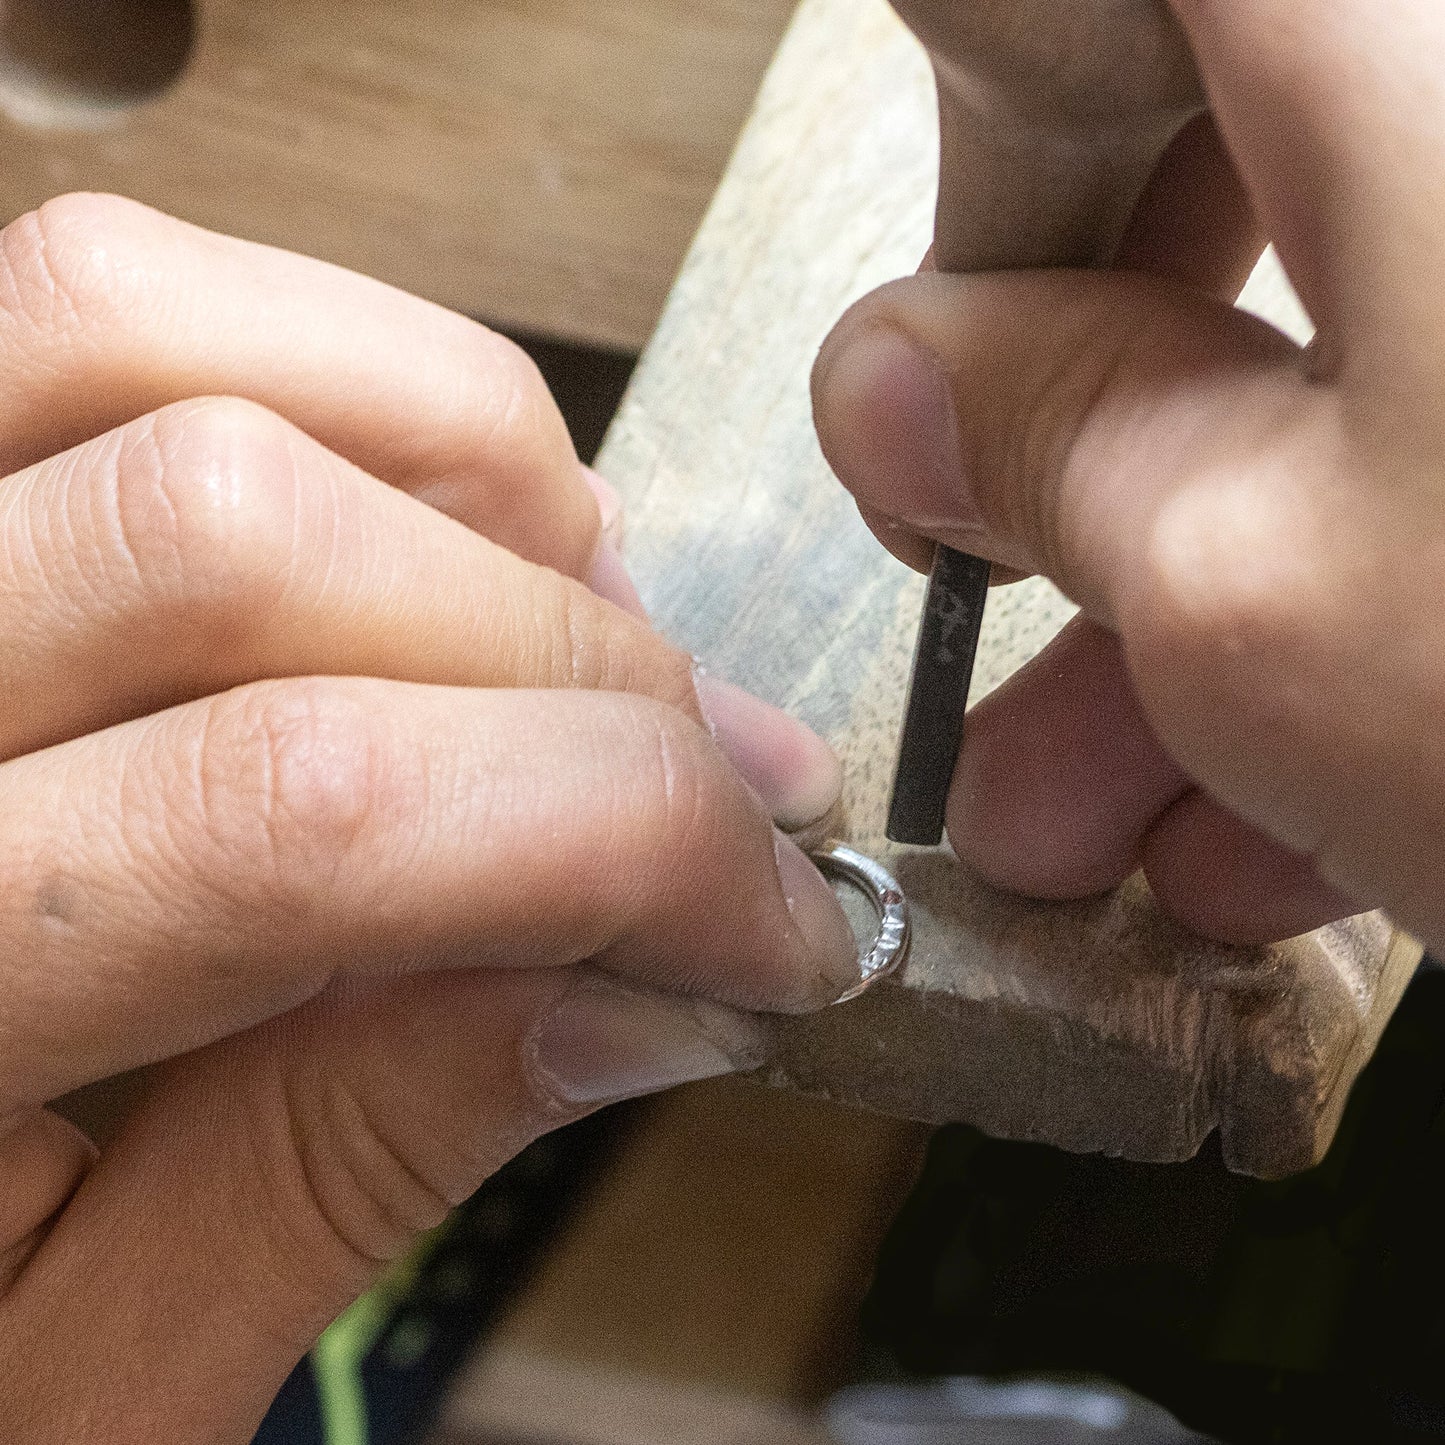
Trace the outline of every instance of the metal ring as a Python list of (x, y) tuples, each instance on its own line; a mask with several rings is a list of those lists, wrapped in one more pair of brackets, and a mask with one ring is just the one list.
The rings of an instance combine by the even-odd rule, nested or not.
[(836, 1000), (840, 1004), (855, 999), (880, 980), (897, 972), (906, 960), (911, 934), (909, 906), (902, 889), (890, 873), (874, 860), (841, 842), (831, 841), (810, 855), (825, 876), (841, 877), (858, 888), (871, 903), (879, 919), (878, 931), (872, 946), (860, 959), (860, 982)]

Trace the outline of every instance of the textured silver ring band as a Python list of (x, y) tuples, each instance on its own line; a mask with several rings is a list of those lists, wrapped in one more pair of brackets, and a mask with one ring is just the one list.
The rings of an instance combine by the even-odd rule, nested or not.
[(906, 961), (910, 940), (911, 928), (908, 902), (900, 886), (890, 873), (874, 860), (843, 843), (832, 840), (810, 855), (825, 876), (840, 877), (857, 887), (872, 905), (878, 917), (878, 930), (872, 945), (860, 960), (860, 982), (836, 1001), (842, 1004), (858, 997), (878, 981), (895, 973)]

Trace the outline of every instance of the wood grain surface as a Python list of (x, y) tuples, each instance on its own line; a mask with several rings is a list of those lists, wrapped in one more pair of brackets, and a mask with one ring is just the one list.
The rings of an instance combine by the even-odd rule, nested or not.
[[(91, 7), (93, 0), (28, 0), (0, 11), (0, 220), (8, 220), (54, 195), (76, 189), (120, 191), (203, 225), (330, 259), (503, 326), (636, 350), (648, 338), (794, 4), (788, 0), (195, 0), (195, 42), (175, 84), (139, 106), (123, 104), (123, 68), (86, 54), (73, 34), (46, 47), (47, 30)], [(105, 0), (110, 10), (149, 12), (155, 25), (185, 6)], [(165, 37), (153, 33), (134, 53), (138, 85)], [(77, 30), (115, 49), (125, 37), (91, 26)]]
[[(1111, 897), (1063, 906), (1002, 896), (965, 872), (949, 853), (896, 849), (882, 838), (887, 795), (922, 581), (882, 553), (827, 470), (812, 434), (807, 375), (820, 340), (852, 298), (917, 266), (930, 238), (936, 182), (936, 122), (926, 58), (881, 0), (804, 0), (599, 462), (629, 503), (629, 560), (659, 625), (721, 673), (805, 717), (840, 747), (849, 775), (841, 831), (896, 870), (914, 905), (916, 942), (906, 974), (842, 1009), (779, 1025), (774, 1081), (925, 1120), (964, 1119), (1000, 1134), (1155, 1161), (1188, 1157), (1218, 1127), (1230, 1167), (1271, 1177), (1307, 1166), (1328, 1146), (1347, 1094), (1418, 960), (1418, 946), (1373, 914), (1269, 950), (1240, 950), (1202, 943), (1162, 917), (1137, 882)], [(1054, 589), (1036, 580), (995, 593), (980, 654), (974, 696), (996, 685), (1054, 634), (1072, 610)], [(1283, 325), (1306, 324), (1275, 266), (1261, 271), (1249, 294)]]

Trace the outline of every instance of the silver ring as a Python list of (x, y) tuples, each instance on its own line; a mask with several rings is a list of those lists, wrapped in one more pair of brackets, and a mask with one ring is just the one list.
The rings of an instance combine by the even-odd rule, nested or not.
[(825, 876), (841, 877), (858, 888), (870, 902), (878, 916), (878, 931), (871, 947), (860, 959), (860, 982), (836, 1000), (841, 1003), (855, 999), (880, 980), (897, 972), (906, 960), (911, 932), (909, 905), (900, 886), (890, 873), (874, 860), (843, 843), (832, 840), (810, 855)]

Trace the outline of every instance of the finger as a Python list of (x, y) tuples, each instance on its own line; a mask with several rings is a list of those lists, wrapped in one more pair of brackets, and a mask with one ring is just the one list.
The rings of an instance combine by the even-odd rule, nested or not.
[[(853, 494), (938, 540), (1052, 577), (1094, 620), (1123, 637), (1144, 707), (1165, 749), (1229, 809), (1303, 854), (1342, 847), (1358, 865), (1360, 809), (1375, 817), (1386, 853), (1397, 854), (1380, 801), (1398, 789), (1382, 765), (1388, 755), (1403, 777), (1420, 772), (1403, 711), (1385, 740), (1373, 678), (1394, 665), (1370, 638), (1396, 636), (1401, 649), (1427, 645), (1401, 618), (1428, 629), (1431, 607), (1403, 604), (1401, 593), (1430, 587), (1401, 548), (1420, 524), (1409, 493), (1367, 497), (1353, 484), (1331, 390), (1303, 378), (1299, 349), (1272, 329), (1215, 302), (1183, 296), (1135, 276), (1037, 275), (912, 278), (861, 301), (822, 353), (815, 405), (824, 450)], [(1377, 894), (1379, 878), (1346, 874), (1332, 879), (1354, 893)], [(1429, 675), (1390, 672), (1394, 686), (1415, 675), (1420, 709), (1428, 709)], [(1345, 789), (1321, 790), (1323, 777), (1348, 777)], [(1374, 737), (1367, 768), (1357, 742)], [(913, 432), (899, 435), (899, 416), (912, 419)]]
[[(1141, 199), (1114, 263), (1116, 269), (1135, 271), (1183, 283), (1223, 301), (1235, 301), (1265, 246), (1248, 197), (1210, 117), (1205, 114), (1187, 125), (1169, 149)], [(917, 440), (927, 423), (912, 413), (909, 395), (895, 391), (868, 408), (865, 423), (902, 465), (938, 467), (937, 459), (920, 456)], [(876, 537), (893, 555), (918, 571), (929, 571), (935, 545), (887, 511), (859, 501), (860, 513)], [(1017, 580), (1024, 573), (997, 567), (995, 583)], [(931, 249), (919, 272), (934, 272)], [(883, 415), (884, 408), (902, 403), (902, 414)], [(831, 341), (823, 352), (833, 352)]]
[(593, 593), (633, 616), (646, 620), (646, 608), (623, 562), (621, 551), (625, 529), (622, 500), (615, 488), (591, 468), (584, 468), (584, 480), (598, 503), (602, 532), (590, 571), (585, 580)]
[(623, 502), (620, 494), (615, 487), (591, 467), (583, 467), (584, 480), (598, 504), (602, 537), (620, 551), (625, 537), (625, 519)]
[(1187, 124), (1166, 153), (1139, 202), (1114, 263), (1115, 269), (1136, 271), (1179, 282), (1226, 302), (1236, 300), (1265, 249), (1266, 239), (1253, 212), (1252, 204), (1211, 116), (1204, 114)]
[(860, 504), (859, 515), (878, 541), (898, 560), (915, 570), (926, 574), (931, 570), (937, 545), (930, 539), (923, 537), (883, 511)]
[[(855, 496), (959, 547), (1052, 576), (1091, 618), (1122, 637), (1143, 708), (1166, 751), (1222, 805), (1288, 848), (1314, 858), (1323, 878), (1350, 896), (1384, 898), (1399, 922), (1433, 939), (1444, 926), (1424, 862), (1443, 833), (1434, 809), (1440, 688), (1435, 603), (1438, 511), (1424, 486), (1364, 489), (1373, 464), (1351, 451), (1337, 391), (1303, 374), (1301, 352), (1275, 331), (1231, 309), (1129, 276), (1049, 275), (909, 279), (862, 302), (822, 355), (817, 410), (826, 453)], [(907, 437), (912, 456), (936, 459), (910, 471), (887, 422), (901, 393), (932, 438)]]
[(53, 1219), (66, 1204), (94, 1162), (96, 1150), (78, 1129), (49, 1110), (36, 1109), (12, 1120), (0, 1138), (0, 1299), (39, 1247)]
[(15, 704), (0, 721), (0, 756), (13, 756), (256, 679), (315, 674), (353, 674), (457, 686), (568, 687), (639, 692), (700, 717), (699, 704), (766, 807), (784, 827), (803, 827), (829, 810), (841, 785), (837, 759), (813, 733), (775, 710), (712, 683), (694, 683), (692, 659), (661, 641), (637, 615), (626, 616), (553, 571), (531, 565), (403, 493), (381, 485), (270, 413), (235, 399), (205, 399), (176, 405), (9, 479), (0, 518), (4, 595), (0, 602), (0, 675), (12, 681)]
[(1, 969), (7, 1000), (0, 1031), (0, 1102), (44, 1102), (82, 1083), (199, 1046), (305, 1001), (338, 974), (447, 968), (546, 967), (588, 960), (660, 987), (712, 996), (741, 1007), (801, 1010), (835, 999), (857, 976), (856, 943), (836, 898), (803, 854), (779, 834), (705, 732), (675, 709), (631, 694), (443, 689), (357, 679), (306, 679), (254, 685), (15, 761), (0, 769)]
[(209, 399), (176, 405), (8, 479), (0, 521), (4, 590), (0, 605), (0, 675), (10, 681), (15, 704), (0, 722), (0, 755), (10, 757), (259, 678), (347, 673), (465, 687), (571, 687), (640, 692), (699, 716), (690, 659), (577, 584), (527, 562), (403, 493), (384, 486), (270, 413), (246, 401)]
[(17, 1345), (38, 1427), (21, 1441), (102, 1438), (120, 1445), (158, 1440), (248, 1440), (276, 1390), (321, 1329), (392, 1261), (530, 1139), (605, 1102), (761, 1063), (764, 1044), (755, 1023), (720, 1007), (638, 991), (580, 969), (546, 974), (450, 975), (333, 988), (296, 1014), (168, 1066), (158, 1089), (134, 1116), (0, 1311), (0, 1328)]
[(582, 578), (591, 564), (598, 537), (598, 513), (564, 425), (536, 368), (518, 347), (461, 316), (325, 263), (206, 232), (115, 196), (69, 196), (49, 203), (0, 232), (0, 472), (15, 471), (176, 401), (207, 394), (237, 395), (268, 407), (366, 471), (428, 502), (530, 559)]
[[(1149, 552), (1141, 546), (1176, 495), (1238, 469), (1259, 437), (1306, 415), (1321, 397), (1303, 380), (1299, 349), (1270, 328), (1227, 307), (1132, 276), (1059, 272), (965, 277), (921, 276), (888, 285), (856, 305), (824, 345), (814, 376), (814, 404), (820, 439), (834, 469), (862, 506), (887, 514), (925, 536), (1022, 569), (1047, 572), (1098, 620), (1112, 625)], [(1257, 479), (1261, 489), (1274, 479), (1271, 470)]]
[(1213, 112), (1261, 218), (1313, 318), (1324, 328), (1345, 327), (1350, 336), (1335, 339), (1338, 348), (1365, 341), (1367, 352), (1389, 346), (1392, 368), (1399, 369), (1401, 344), (1425, 324), (1432, 333), (1431, 354), (1438, 354), (1440, 308), (1420, 306), (1420, 288), (1406, 278), (1429, 276), (1437, 269), (1440, 159), (1445, 138), (1445, 77), (1438, 59), (1445, 50), (1445, 9), (1411, 0), (1384, 0), (1372, 5), (1301, 6), (1290, 0), (1172, 0), (1204, 76)]
[(1080, 898), (1111, 889), (1138, 870), (1145, 834), (1165, 810), (1192, 786), (1186, 776), (1161, 747), (1136, 697), (1117, 639), (1087, 619), (1077, 618), (1040, 654), (971, 710), (949, 800), (947, 819), (950, 839), (959, 856), (984, 878), (1005, 889), (1043, 898)]
[(1163, 813), (1143, 841), (1142, 858), (1146, 878), (1159, 901), (1175, 918), (1202, 934), (1231, 944), (1254, 945), (1289, 938), (1363, 911), (1366, 907), (1322, 881), (1310, 857), (1291, 851), (1196, 790), (1188, 792)]
[(1160, 745), (1139, 701), (1117, 638), (1082, 617), (1071, 622), (1052, 644), (972, 710), (949, 802), (949, 834), (956, 851), (976, 872), (1002, 888), (1042, 898), (1082, 898), (1117, 886), (1142, 866), (1163, 906), (1196, 932), (1228, 942), (1256, 944), (1286, 938), (1356, 912), (1360, 907), (1321, 881), (1310, 860), (1283, 847), (1200, 794)]

